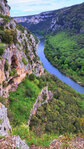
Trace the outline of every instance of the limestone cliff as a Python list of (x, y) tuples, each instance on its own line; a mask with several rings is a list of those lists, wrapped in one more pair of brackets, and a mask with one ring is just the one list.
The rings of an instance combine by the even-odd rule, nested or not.
[[(20, 82), (24, 79), (27, 74), (29, 75), (29, 74), (33, 73), (38, 76), (40, 76), (44, 71), (43, 67), (42, 67), (41, 63), (38, 58), (36, 53), (36, 49), (38, 45), (38, 40), (26, 29), (16, 23), (11, 17), (5, 16), (3, 16), (3, 12), (0, 17), (0, 96), (3, 96), (8, 97), (8, 94), (10, 90), (15, 90)], [(0, 4), (4, 3), (5, 4), (3, 1), (0, 2)], [(4, 15), (7, 13), (5, 11)], [(2, 5), (3, 7), (4, 9), (4, 6)], [(7, 3), (6, 4), (8, 6)]]
[(0, 0), (0, 13), (1, 13), (6, 16), (7, 14), (9, 17), (10, 12), (10, 8), (8, 4), (7, 5), (7, 0)]
[(56, 10), (45, 12), (39, 14), (28, 16), (14, 17), (15, 20), (19, 23), (26, 27), (28, 27), (29, 30), (34, 33), (42, 34), (46, 35), (44, 34), (50, 34), (48, 33), (54, 32), (56, 33), (60, 31), (68, 29), (68, 30), (73, 31), (73, 30), (77, 33), (84, 33), (84, 24), (83, 26), (84, 18), (84, 1), (83, 3), (76, 5)]
[(13, 149), (17, 148), (20, 149), (18, 148), (25, 149), (29, 149), (29, 148), (23, 139), (22, 141), (21, 138), (18, 136), (9, 136), (9, 134), (8, 133), (12, 131), (11, 128), (9, 120), (7, 116), (7, 107), (6, 109), (4, 105), (0, 103), (0, 136), (3, 138), (0, 138), (0, 149), (6, 149), (10, 148)]
[(0, 136), (8, 135), (8, 131), (12, 132), (11, 131), (11, 128), (8, 117), (7, 116), (7, 108), (5, 108), (5, 106), (0, 103)]

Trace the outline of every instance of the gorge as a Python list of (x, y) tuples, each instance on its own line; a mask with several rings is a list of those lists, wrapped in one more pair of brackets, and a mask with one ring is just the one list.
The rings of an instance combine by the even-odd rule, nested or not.
[[(84, 17), (83, 12), (84, 3), (66, 8), (49, 12), (45, 12), (38, 15), (31, 16), (27, 17), (15, 18), (10, 17), (10, 8), (6, 0), (1, 0), (0, 3), (0, 149), (49, 149), (53, 148), (57, 149), (74, 148), (83, 149), (84, 145), (84, 87), (83, 87), (76, 83), (80, 81), (83, 83), (84, 79), (83, 77), (84, 73), (84, 56), (83, 52), (84, 44), (84, 29), (83, 22)], [(73, 79), (75, 75), (75, 82), (68, 77), (59, 71), (62, 65), (63, 70), (67, 70), (69, 69)], [(66, 32), (69, 33), (69, 37), (63, 32), (67, 28)], [(38, 33), (38, 38), (36, 37), (36, 33)], [(64, 35), (60, 37), (59, 34)], [(50, 62), (53, 64), (51, 66)], [(44, 39), (44, 35), (45, 37), (45, 42)], [(18, 24), (18, 22), (22, 24)], [(24, 26), (28, 28), (24, 28)], [(29, 32), (32, 31), (33, 33)]]
[(80, 93), (84, 93), (84, 87), (81, 86), (74, 81), (68, 77), (66, 76), (62, 73), (49, 62), (45, 56), (44, 51), (45, 46), (43, 37), (42, 36), (42, 40), (41, 37), (38, 36), (39, 40), (40, 38), (41, 39), (38, 47), (37, 51), (37, 55), (38, 55), (41, 61), (42, 62), (45, 69), (52, 74), (56, 75), (57, 77), (65, 83), (67, 84), (74, 89)]

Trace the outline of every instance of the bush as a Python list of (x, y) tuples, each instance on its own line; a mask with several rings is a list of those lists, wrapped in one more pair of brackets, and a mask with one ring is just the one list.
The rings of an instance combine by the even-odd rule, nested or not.
[(9, 75), (12, 76), (16, 75), (17, 73), (17, 71), (14, 67), (10, 72), (9, 70)]
[(32, 97), (33, 91), (29, 88), (27, 88), (25, 92), (25, 96)]
[(10, 28), (13, 29), (13, 25), (11, 24), (10, 23)]
[(25, 65), (29, 64), (28, 63), (24, 57), (23, 56), (22, 61), (24, 64)]
[(2, 56), (4, 52), (5, 48), (5, 45), (4, 44), (0, 44), (0, 56)]
[(35, 75), (33, 73), (29, 75), (29, 79), (32, 81), (36, 80), (35, 79)]
[(17, 72), (17, 71), (14, 67), (12, 70), (14, 76)]
[(13, 76), (13, 72), (11, 70), (9, 73), (10, 76)]
[(3, 42), (8, 44), (12, 44), (12, 43), (16, 44), (17, 42), (17, 35), (15, 31), (12, 31), (7, 29), (3, 31), (0, 31), (0, 37), (2, 41)]
[(18, 24), (17, 24), (17, 29), (21, 31), (23, 34), (25, 29), (22, 25)]
[(28, 131), (28, 126), (27, 126), (23, 124), (24, 125), (22, 125), (18, 127), (17, 125), (17, 127), (13, 129), (13, 135), (19, 135), (23, 140), (24, 138), (24, 137), (28, 136), (29, 130)]
[(7, 59), (5, 62), (4, 68), (6, 72), (7, 71), (8, 71), (9, 66), (8, 61)]

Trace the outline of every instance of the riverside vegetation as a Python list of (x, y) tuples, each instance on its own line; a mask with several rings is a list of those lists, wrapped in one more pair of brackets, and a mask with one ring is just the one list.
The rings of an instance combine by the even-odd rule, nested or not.
[[(80, 84), (84, 86), (84, 43), (84, 3), (81, 3), (81, 4), (57, 10), (46, 12), (39, 14), (38, 13), (38, 17), (35, 15), (31, 16), (19, 17), (17, 19), (17, 17), (14, 19), (20, 23), (24, 26), (28, 27), (32, 32), (46, 36), (47, 35), (45, 43), (45, 54), (49, 61), (63, 73), (70, 77), (74, 80)], [(24, 22), (21, 22), (21, 20), (24, 20)], [(38, 20), (38, 24), (37, 22), (36, 20)], [(34, 19), (33, 20), (33, 21), (30, 20)]]
[[(8, 116), (12, 129), (12, 133), (8, 132), (10, 136), (15, 135), (20, 135), (21, 139), (25, 139), (26, 143), (30, 146), (34, 144), (43, 148), (48, 146), (54, 139), (58, 139), (61, 134), (63, 140), (65, 140), (63, 146), (68, 146), (67, 141), (78, 136), (84, 137), (84, 94), (81, 94), (75, 91), (67, 85), (61, 81), (54, 75), (49, 74), (43, 67), (36, 54), (36, 49), (38, 42), (37, 38), (32, 35), (29, 31), (20, 25), (17, 24), (12, 18), (8, 16), (4, 16), (5, 9), (0, 9), (0, 17), (1, 21), (0, 30), (0, 97), (0, 103), (4, 104), (8, 110)], [(83, 62), (83, 48), (84, 50), (83, 43), (84, 37), (83, 33), (79, 34), (76, 32), (72, 34), (69, 32), (63, 31), (56, 34), (56, 31), (49, 35), (51, 36), (46, 36), (45, 49), (45, 53), (53, 64), (60, 69), (65, 71), (68, 75), (73, 75), (69, 77), (75, 76), (75, 78), (83, 83), (83, 67), (84, 69)], [(35, 102), (44, 86), (48, 86), (49, 91), (53, 92), (53, 97), (46, 103), (41, 105), (37, 110), (36, 114), (32, 116), (29, 127), (28, 124), (28, 119), (30, 115), (31, 110)], [(0, 1), (3, 2), (5, 8), (7, 5), (9, 15), (9, 8), (6, 0)], [(4, 136), (0, 136), (0, 142), (4, 140)], [(73, 53), (73, 62), (71, 59), (71, 53)], [(43, 101), (45, 101), (45, 96), (43, 96)], [(52, 58), (55, 60), (52, 62)], [(60, 21), (58, 19), (58, 24)], [(68, 46), (68, 51), (66, 50)], [(1, 119), (0, 123), (2, 123)], [(62, 12), (65, 13), (65, 11)]]
[(63, 31), (61, 32), (60, 32), (55, 35), (51, 35), (47, 37), (46, 36), (45, 45), (45, 49), (44, 51), (45, 55), (49, 61), (63, 73), (70, 77), (77, 82), (78, 82), (82, 85), (84, 85), (84, 33), (78, 34), (70, 33), (70, 31)]

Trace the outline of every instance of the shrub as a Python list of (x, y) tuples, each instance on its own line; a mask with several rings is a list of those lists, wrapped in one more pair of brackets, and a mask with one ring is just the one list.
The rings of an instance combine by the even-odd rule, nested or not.
[(10, 23), (10, 28), (13, 29), (13, 25), (11, 24)]
[(27, 88), (25, 92), (25, 96), (32, 97), (33, 91), (29, 88)]
[(3, 42), (8, 44), (12, 44), (14, 42), (15, 45), (17, 42), (17, 33), (14, 31), (12, 31), (7, 29), (3, 31), (0, 31), (0, 37), (2, 41)]
[(22, 61), (24, 64), (25, 65), (29, 64), (28, 63), (24, 57), (23, 56)]
[(9, 75), (12, 76), (17, 74), (17, 71), (14, 67), (10, 72), (9, 70)]
[(19, 24), (17, 24), (17, 29), (21, 31), (23, 33), (24, 33), (24, 29), (25, 30), (23, 26)]
[(0, 56), (2, 56), (4, 52), (5, 48), (5, 45), (4, 44), (0, 44)]
[(45, 101), (47, 97), (47, 95), (45, 93), (43, 96), (43, 100)]
[(32, 81), (36, 80), (35, 79), (35, 75), (33, 73), (29, 75), (29, 79)]
[(4, 68), (6, 72), (7, 71), (8, 71), (9, 66), (8, 61), (7, 59), (5, 62)]
[(24, 137), (28, 136), (29, 130), (28, 126), (27, 126), (23, 124), (23, 126), (22, 124), (19, 128), (17, 125), (17, 127), (13, 129), (13, 135), (19, 135), (23, 140), (24, 138)]
[(17, 72), (17, 71), (14, 67), (12, 70), (14, 76)]
[(13, 72), (11, 70), (9, 73), (10, 76), (13, 76)]
[(37, 57), (36, 56), (33, 58), (34, 62), (38, 61), (37, 60)]

